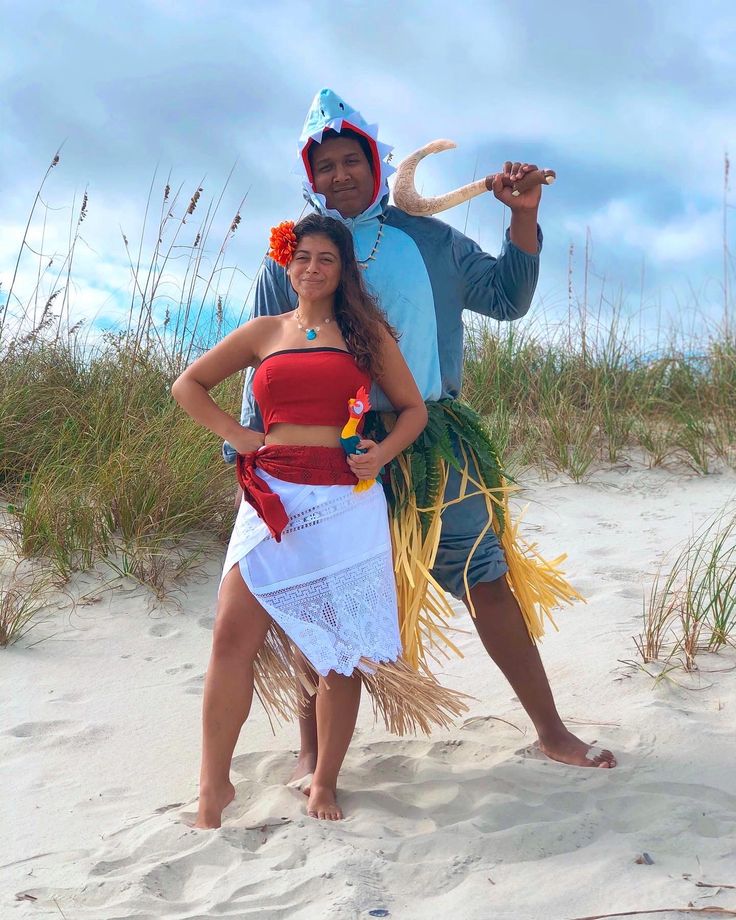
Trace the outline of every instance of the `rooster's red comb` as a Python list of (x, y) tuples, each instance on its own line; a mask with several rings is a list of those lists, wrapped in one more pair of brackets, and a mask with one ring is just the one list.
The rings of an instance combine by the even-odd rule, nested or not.
[(355, 398), (363, 403), (364, 412), (367, 412), (371, 407), (370, 401), (369, 394), (368, 390), (363, 386), (361, 386), (358, 391)]

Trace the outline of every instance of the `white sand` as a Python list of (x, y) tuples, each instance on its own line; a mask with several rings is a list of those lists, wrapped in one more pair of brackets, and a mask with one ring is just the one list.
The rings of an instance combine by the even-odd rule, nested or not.
[[(94, 602), (58, 612), (20, 644), (0, 652), (3, 713), (0, 729), (0, 778), (4, 795), (0, 842), (0, 917), (107, 920), (127, 918), (362, 918), (382, 907), (401, 920), (448, 917), (458, 920), (558, 920), (621, 911), (693, 905), (736, 908), (736, 890), (696, 887), (696, 882), (736, 885), (736, 690), (733, 653), (701, 658), (701, 675), (658, 684), (620, 660), (635, 658), (632, 636), (639, 631), (643, 599), (659, 557), (736, 495), (736, 478), (731, 472), (702, 478), (660, 470), (623, 469), (598, 474), (585, 486), (562, 481), (530, 486), (527, 533), (547, 552), (569, 551), (568, 571), (590, 602), (559, 614), (560, 632), (548, 635), (541, 648), (560, 711), (574, 730), (617, 751), (620, 766), (614, 771), (574, 769), (549, 762), (529, 747), (534, 738), (529, 721), (479, 643), (466, 613), (459, 620), (466, 659), (448, 664), (445, 681), (478, 697), (465, 724), (427, 739), (397, 739), (374, 727), (366, 704), (342, 776), (345, 822), (326, 824), (304, 817), (304, 797), (282, 785), (291, 768), (297, 732), (289, 726), (272, 734), (259, 704), (241, 737), (234, 762), (237, 796), (220, 831), (204, 832), (187, 828), (180, 815), (194, 808), (199, 751), (199, 714), (218, 572), (216, 560), (164, 607), (144, 589), (121, 582), (105, 593), (92, 575), (75, 579), (71, 591)], [(634, 862), (646, 850), (653, 865)], [(28, 649), (35, 637), (54, 636)]]

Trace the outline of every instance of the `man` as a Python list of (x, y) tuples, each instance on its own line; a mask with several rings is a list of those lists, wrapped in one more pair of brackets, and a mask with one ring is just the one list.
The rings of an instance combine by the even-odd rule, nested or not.
[[(391, 323), (400, 333), (399, 345), (426, 402), (460, 395), (463, 350), (462, 309), (503, 320), (515, 320), (528, 311), (537, 282), (542, 237), (536, 221), (542, 187), (512, 195), (512, 184), (534, 166), (507, 162), (503, 173), (489, 178), (487, 188), (512, 211), (502, 255), (496, 260), (462, 234), (438, 220), (414, 217), (388, 204), (387, 176), (394, 170), (385, 159), (391, 149), (377, 140), (377, 129), (328, 88), (315, 96), (299, 143), (306, 199), (319, 211), (343, 221), (353, 234), (356, 252), (368, 282)], [(610, 768), (617, 764), (612, 752), (595, 750), (567, 730), (558, 714), (541, 659), (505, 577), (507, 569), (503, 551), (488, 521), (487, 505), (477, 494), (445, 509), (434, 575), (444, 589), (474, 607), (474, 624), (486, 650), (504, 674), (536, 728), (541, 750), (550, 758), (571, 765)], [(254, 316), (294, 310), (297, 301), (282, 267), (267, 259), (257, 278)], [(316, 725), (313, 707), (300, 722), (301, 747), (293, 781), (312, 772), (316, 759)], [(247, 377), (244, 395), (242, 425), (261, 428)], [(381, 412), (392, 409), (379, 390), (371, 395), (372, 406)], [(451, 470), (445, 498), (458, 496), (459, 476)], [(464, 579), (467, 559), (483, 530), (487, 530), (472, 556)], [(225, 459), (234, 460), (234, 452), (225, 444)]]

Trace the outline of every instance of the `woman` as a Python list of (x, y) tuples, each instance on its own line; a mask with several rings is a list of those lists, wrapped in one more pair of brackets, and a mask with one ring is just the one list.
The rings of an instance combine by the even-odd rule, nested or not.
[[(359, 480), (369, 486), (383, 467), (418, 436), (426, 424), (427, 411), (389, 325), (361, 280), (349, 231), (337, 221), (313, 213), (295, 225), (282, 223), (272, 234), (270, 255), (288, 267), (288, 277), (299, 299), (296, 311), (248, 321), (188, 368), (173, 385), (173, 396), (192, 417), (234, 446), (238, 453), (238, 479), (245, 490), (224, 565), (203, 707), (203, 745), (197, 827), (220, 827), (222, 809), (235, 797), (229, 773), (233, 749), (252, 702), (256, 658), (274, 629), (291, 642), (271, 642), (269, 662), (277, 670), (295, 645), (319, 676), (317, 703), (318, 755), (307, 806), (309, 816), (334, 820), (343, 817), (336, 800), (337, 777), (356, 723), (362, 681), (382, 674), (379, 696), (389, 694), (392, 720), (401, 708), (432, 697), (428, 719), (436, 721), (438, 708), (457, 714), (463, 704), (429, 678), (410, 672), (416, 694), (397, 688), (409, 668), (401, 669), (395, 588), (385, 499), (380, 486), (355, 488)], [(361, 388), (366, 395), (375, 380), (399, 413), (394, 427), (380, 443), (361, 439), (357, 452), (347, 457), (340, 438), (349, 413), (359, 415), (365, 407), (354, 399)], [(244, 428), (215, 404), (207, 392), (224, 379), (248, 366), (255, 367), (253, 384), (266, 434)], [(397, 662), (387, 681), (381, 662)]]

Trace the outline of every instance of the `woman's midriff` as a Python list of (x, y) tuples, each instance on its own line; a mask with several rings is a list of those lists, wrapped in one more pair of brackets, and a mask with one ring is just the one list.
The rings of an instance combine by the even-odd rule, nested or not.
[(264, 443), (270, 445), (341, 447), (340, 441), (341, 429), (333, 426), (316, 426), (278, 423), (271, 426)]

